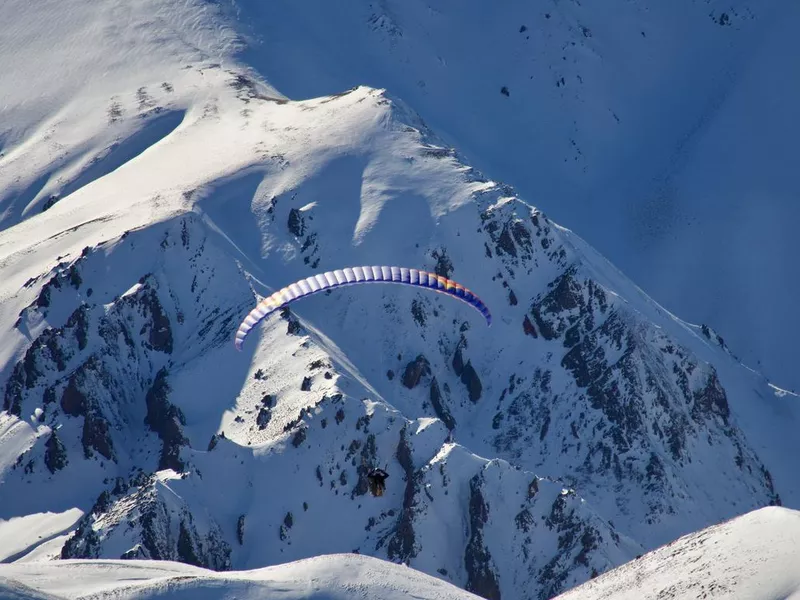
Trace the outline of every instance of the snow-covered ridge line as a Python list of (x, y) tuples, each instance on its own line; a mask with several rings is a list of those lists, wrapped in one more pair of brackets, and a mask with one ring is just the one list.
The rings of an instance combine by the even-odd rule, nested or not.
[(693, 597), (707, 595), (722, 599), (748, 598), (753, 599), (785, 598), (791, 600), (800, 597), (800, 573), (796, 567), (800, 562), (800, 512), (773, 507), (755, 511), (721, 524), (690, 534), (559, 596), (559, 600), (583, 599), (590, 600), (602, 598), (610, 600), (656, 599), (668, 595), (675, 597)]
[(369, 557), (350, 554), (334, 554), (311, 558), (270, 567), (245, 571), (220, 573), (169, 561), (123, 561), (103, 560), (67, 561), (0, 566), (0, 596), (21, 600), (45, 600), (86, 598), (107, 599), (145, 598), (149, 600), (183, 597), (201, 598), (209, 594), (221, 600), (232, 600), (245, 594), (282, 600), (366, 598), (377, 600), (400, 600), (410, 597), (425, 598), (431, 600), (473, 600), (479, 598), (441, 580), (411, 569)]

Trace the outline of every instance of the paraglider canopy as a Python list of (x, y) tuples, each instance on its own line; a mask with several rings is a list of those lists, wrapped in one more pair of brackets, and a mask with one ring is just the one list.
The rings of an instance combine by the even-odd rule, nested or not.
[(385, 480), (389, 475), (383, 469), (377, 468), (370, 471), (367, 476), (370, 486), (370, 490), (373, 496), (382, 496), (385, 489)]
[(305, 296), (337, 287), (373, 283), (390, 283), (425, 288), (454, 297), (472, 306), (486, 319), (487, 324), (491, 325), (491, 315), (487, 307), (479, 297), (463, 286), (451, 280), (436, 274), (411, 268), (388, 266), (359, 266), (345, 268), (318, 274), (295, 282), (259, 302), (243, 320), (236, 334), (234, 343), (237, 350), (241, 350), (244, 340), (253, 327), (274, 311)]

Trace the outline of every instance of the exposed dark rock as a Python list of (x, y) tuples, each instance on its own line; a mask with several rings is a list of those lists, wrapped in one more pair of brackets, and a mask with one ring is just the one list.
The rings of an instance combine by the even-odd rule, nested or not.
[(527, 314), (526, 314), (523, 321), (523, 329), (525, 334), (533, 337), (538, 339), (538, 335), (534, 326), (530, 320)]
[(550, 340), (560, 336), (568, 328), (580, 321), (582, 317), (586, 320), (584, 326), (587, 331), (594, 329), (595, 308), (602, 314), (607, 310), (607, 299), (602, 289), (591, 281), (587, 282), (584, 295), (584, 288), (579, 281), (575, 279), (576, 268), (571, 267), (550, 284), (551, 291), (533, 304), (531, 311), (539, 331), (545, 339)]
[(509, 304), (512, 306), (519, 304), (516, 296), (513, 290), (509, 289)]
[(693, 394), (694, 404), (692, 412), (693, 418), (698, 419), (702, 416), (718, 415), (727, 426), (730, 412), (726, 394), (720, 383), (714, 370), (712, 370), (704, 387)]
[(67, 540), (62, 548), (60, 555), (60, 559), (97, 558), (99, 554), (100, 545), (100, 541), (98, 536), (91, 526), (91, 523), (87, 520), (81, 519), (79, 526), (74, 534)]
[(292, 439), (292, 445), (296, 448), (300, 446), (306, 440), (307, 434), (307, 428), (304, 426), (300, 426), (296, 431)]
[(292, 314), (289, 307), (283, 307), (281, 310), (281, 317), (288, 321), (287, 331), (287, 335), (302, 335), (304, 331), (302, 326), (296, 316)]
[(67, 454), (66, 449), (55, 431), (53, 431), (45, 444), (46, 449), (44, 457), (45, 465), (52, 474), (62, 469), (68, 464)]
[(67, 385), (62, 393), (61, 406), (65, 414), (75, 417), (87, 414), (88, 400), (84, 393), (78, 388), (78, 379), (80, 372), (78, 371), (71, 376)]
[(443, 398), (436, 379), (435, 377), (431, 380), (430, 389), (430, 400), (436, 415), (446, 425), (448, 429), (453, 430), (456, 424), (455, 420), (447, 409), (443, 403)]
[(500, 235), (496, 241), (496, 253), (501, 256), (504, 254), (509, 255), (513, 257), (517, 257), (517, 250), (510, 232), (508, 226), (504, 226)]
[(198, 557), (195, 551), (193, 540), (183, 520), (181, 520), (179, 527), (179, 533), (177, 545), (177, 549), (178, 559), (182, 562), (196, 566), (201, 567), (205, 566)]
[(173, 352), (173, 339), (170, 322), (156, 293), (153, 289), (148, 287), (141, 294), (138, 298), (139, 306), (144, 310), (146, 315), (150, 317), (150, 321), (144, 325), (140, 334), (148, 333), (148, 348), (169, 354)]
[(66, 273), (66, 277), (69, 283), (77, 290), (83, 282), (76, 264), (72, 264)]
[(89, 326), (88, 309), (87, 305), (81, 305), (71, 314), (66, 323), (66, 329), (72, 329), (78, 344), (79, 351), (86, 348), (88, 341), (88, 330)]
[(467, 387), (469, 398), (472, 402), (476, 402), (480, 399), (482, 390), (482, 385), (477, 373), (469, 360), (464, 367), (461, 376), (462, 383)]
[(434, 270), (435, 273), (441, 277), (450, 278), (453, 271), (453, 265), (451, 260), (446, 253), (446, 249), (442, 248), (442, 251), (434, 250), (432, 254), (433, 258), (437, 260)]
[(85, 457), (89, 459), (92, 455), (92, 448), (108, 460), (114, 459), (113, 445), (109, 429), (109, 425), (104, 416), (95, 410), (89, 410), (84, 418), (84, 423), (82, 435), (82, 443)]
[(43, 402), (45, 405), (53, 403), (57, 401), (55, 388), (53, 386), (49, 386), (45, 388), (43, 395)]
[(95, 515), (100, 515), (105, 512), (111, 507), (112, 503), (112, 495), (108, 490), (104, 490), (98, 497), (90, 512)]
[(463, 373), (464, 368), (464, 364), (462, 352), (462, 345), (463, 344), (459, 343), (454, 354), (452, 361), (452, 366), (456, 375), (461, 376)]
[(481, 477), (479, 473), (470, 480), (469, 516), (470, 536), (465, 551), (464, 562), (467, 573), (467, 582), (465, 589), (489, 600), (501, 600), (499, 584), (491, 555), (483, 540), (483, 528), (488, 519), (488, 507), (481, 493)]
[[(121, 557), (128, 559), (175, 560), (209, 569), (222, 570), (231, 569), (230, 548), (221, 535), (219, 528), (214, 523), (203, 536), (195, 528), (192, 515), (188, 511), (186, 506), (176, 507), (175, 501), (181, 502), (179, 498), (173, 497), (166, 501), (160, 497), (155, 477), (140, 471), (131, 480), (130, 485), (120, 478), (116, 480), (113, 490), (102, 492), (92, 508), (79, 522), (77, 531), (71, 536), (62, 549), (61, 558), (98, 558), (102, 549), (101, 543), (112, 537), (134, 544), (130, 549), (122, 553)], [(175, 508), (181, 512), (175, 525)], [(116, 531), (122, 526), (125, 530)]]
[(534, 522), (533, 516), (528, 509), (524, 509), (515, 516), (515, 524), (517, 528), (521, 531), (525, 532), (529, 532)]
[(528, 487), (527, 498), (532, 500), (536, 495), (539, 490), (538, 478), (534, 478), (531, 482)]
[(48, 281), (43, 287), (40, 293), (35, 302), (35, 306), (40, 309), (50, 307), (51, 297), (50, 286)]
[(57, 203), (59, 199), (60, 199), (58, 195), (51, 195), (43, 205), (41, 210), (44, 212), (46, 211)]
[(570, 490), (559, 495), (552, 506), (550, 514), (545, 520), (547, 527), (558, 532), (558, 552), (541, 570), (538, 577), (538, 582), (542, 586), (540, 595), (543, 599), (553, 597), (564, 591), (565, 583), (575, 565), (588, 566), (591, 552), (596, 549), (599, 534), (595, 528), (576, 517), (574, 511), (570, 505), (576, 498), (574, 491)]
[(24, 376), (23, 380), (26, 388), (31, 389), (36, 385), (37, 381), (41, 375), (40, 371), (37, 367), (37, 355), (42, 347), (46, 347), (49, 351), (53, 346), (53, 342), (52, 329), (48, 329), (36, 340), (26, 352), (22, 362), (22, 367), (24, 371)]
[(6, 385), (4, 400), (3, 409), (14, 415), (19, 416), (21, 415), (22, 394), (25, 387), (25, 372), (22, 362), (18, 362), (15, 366), (13, 371)]
[(261, 407), (256, 419), (256, 422), (259, 429), (262, 430), (266, 428), (271, 418), (271, 411), (267, 408)]
[(418, 384), (423, 377), (431, 374), (430, 364), (425, 356), (421, 354), (416, 357), (416, 359), (408, 363), (405, 369), (402, 382), (405, 387), (412, 389)]
[(566, 348), (570, 348), (577, 344), (580, 340), (579, 323), (567, 329), (564, 335), (564, 339), (563, 344)]
[(417, 553), (413, 523), (414, 513), (414, 499), (418, 485), (417, 475), (414, 470), (411, 449), (406, 438), (406, 431), (405, 426), (400, 433), (400, 438), (396, 454), (397, 459), (404, 471), (406, 484), (404, 494), (402, 508), (392, 537), (389, 542), (387, 549), (387, 557), (393, 561), (397, 560), (407, 564)]
[(417, 324), (421, 326), (425, 326), (426, 320), (426, 314), (421, 302), (417, 299), (413, 299), (411, 304), (411, 308), (412, 316)]
[(305, 222), (301, 213), (298, 209), (292, 208), (289, 213), (288, 220), (288, 230), (296, 237), (301, 237), (304, 235), (306, 227)]
[(301, 391), (310, 391), (311, 389), (311, 384), (312, 380), (311, 377), (306, 376), (303, 380), (301, 386)]
[(157, 374), (153, 383), (146, 396), (147, 413), (144, 421), (159, 437), (162, 441), (162, 449), (159, 461), (159, 469), (172, 469), (178, 472), (183, 472), (184, 465), (180, 457), (180, 448), (189, 441), (182, 434), (181, 425), (185, 423), (185, 419), (180, 409), (171, 404), (168, 400), (168, 396), (171, 390), (167, 381), (168, 372), (166, 368), (161, 368)]
[(360, 460), (356, 467), (357, 482), (351, 493), (351, 498), (364, 495), (369, 489), (368, 473), (377, 462), (377, 449), (375, 435), (370, 433), (367, 437), (365, 442), (362, 447), (358, 440), (354, 440), (348, 452), (348, 457), (361, 447), (360, 456)]

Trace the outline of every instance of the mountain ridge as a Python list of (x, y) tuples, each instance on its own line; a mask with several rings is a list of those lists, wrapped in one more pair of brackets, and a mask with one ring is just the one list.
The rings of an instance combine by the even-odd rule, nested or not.
[[(130, 91), (125, 102), (104, 97), (9, 150), (0, 160), (2, 188), (28, 193), (3, 196), (0, 237), (0, 325), (8, 342), (0, 350), (0, 383), (3, 387), (0, 535), (16, 536), (9, 556), (19, 563), (52, 558), (173, 559), (223, 570), (258, 567), (321, 554), (358, 551), (401, 562), (486, 597), (550, 597), (680, 535), (767, 504), (797, 505), (800, 486), (788, 457), (796, 455), (797, 396), (776, 388), (737, 360), (714, 330), (687, 324), (663, 309), (579, 237), (518, 197), (513, 187), (486, 178), (394, 94), (362, 85), (334, 96), (290, 101), (246, 68), (206, 61)], [(368, 285), (317, 295), (270, 316), (248, 337), (243, 354), (233, 350), (234, 329), (258, 298), (312, 273), (351, 264), (404, 264), (451, 276), (483, 297), (496, 317), (490, 330), (460, 303), (426, 291)], [(365, 472), (378, 464), (390, 473), (388, 493), (379, 499), (367, 495)], [(28, 533), (14, 517), (37, 523)]]

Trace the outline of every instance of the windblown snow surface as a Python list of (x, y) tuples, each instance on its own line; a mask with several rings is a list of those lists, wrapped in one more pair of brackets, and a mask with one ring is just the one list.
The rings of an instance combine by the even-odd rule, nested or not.
[(345, 554), (310, 558), (283, 565), (248, 571), (220, 573), (176, 562), (88, 560), (44, 563), (40, 562), (0, 567), (0, 598), (19, 600), (43, 600), (88, 598), (121, 600), (125, 599), (252, 600), (268, 598), (272, 600), (404, 600), (409, 599), (450, 600), (476, 600), (480, 598), (450, 584), (402, 565), (396, 565), (370, 557)]
[(800, 595), (800, 512), (776, 507), (769, 507), (683, 537), (676, 541), (559, 596), (559, 600), (612, 600), (646, 600), (660, 598), (702, 598), (731, 599), (767, 598), (796, 600)]
[[(800, 506), (798, 398), (739, 362), (715, 329), (685, 322), (661, 307), (579, 237), (521, 197), (514, 187), (490, 178), (448, 143), (407, 104), (408, 89), (359, 86), (305, 99), (284, 77), (293, 62), (300, 71), (313, 56), (331, 63), (329, 85), (348, 63), (333, 52), (276, 47), (258, 56), (286, 61), (281, 72), (255, 59), (243, 24), (261, 22), (243, 5), (145, 0), (137, 3), (11, 0), (1, 5), (0, 300), (0, 560), (22, 566), (57, 559), (169, 560), (222, 572), (259, 569), (321, 555), (357, 553), (405, 565), (486, 598), (549, 598), (685, 534), (768, 505)], [(429, 291), (396, 286), (359, 286), (316, 295), (270, 316), (248, 336), (241, 354), (232, 347), (235, 328), (259, 298), (314, 272), (358, 264), (393, 264), (432, 270), (461, 282), (485, 299), (495, 317), (491, 329), (469, 306)], [(401, 38), (384, 2), (366, 32), (392, 47)], [(366, 472), (376, 465), (388, 470), (388, 492), (378, 499), (367, 493)], [(318, 40), (342, 22), (306, 6), (319, 35), (299, 31), (301, 39)]]

